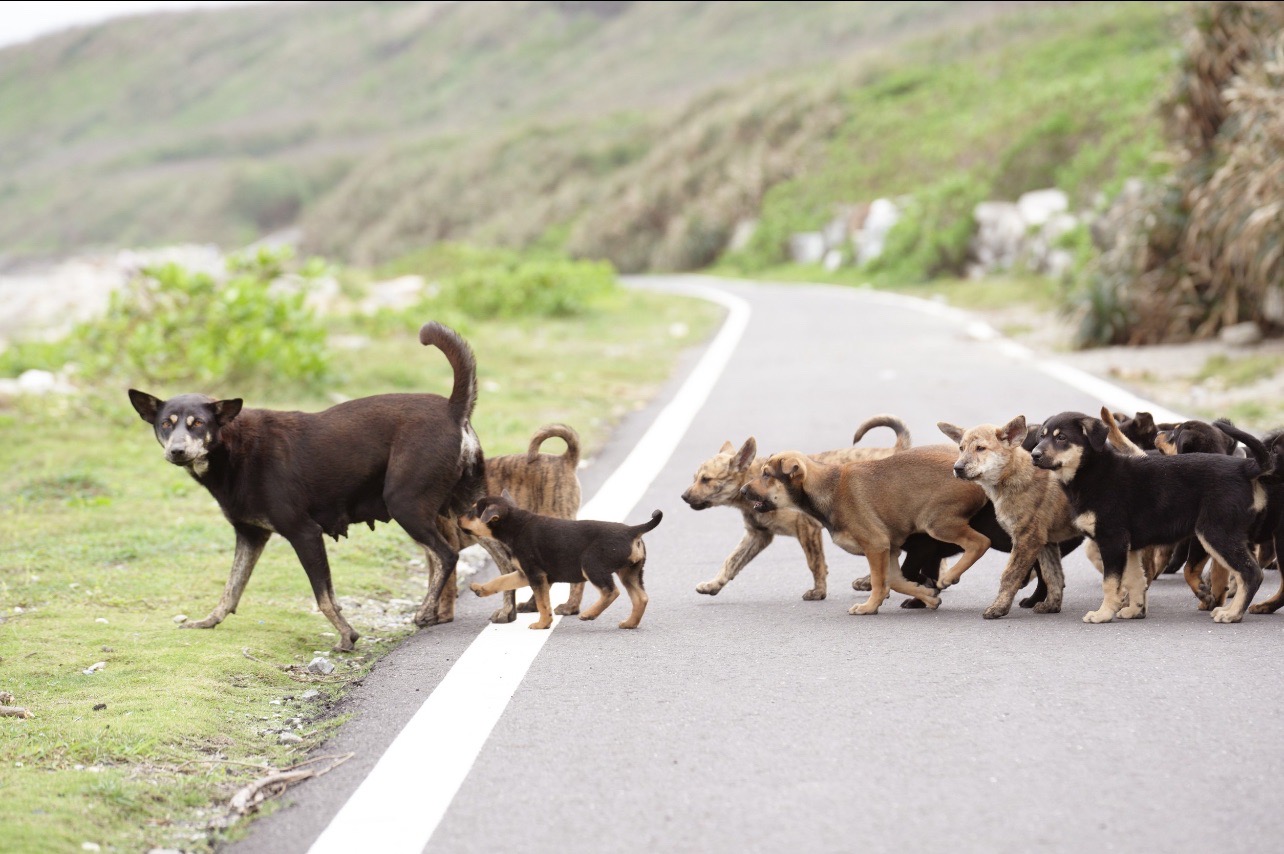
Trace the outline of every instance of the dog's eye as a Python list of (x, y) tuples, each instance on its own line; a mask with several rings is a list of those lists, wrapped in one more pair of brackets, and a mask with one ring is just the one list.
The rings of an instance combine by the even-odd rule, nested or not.
[(983, 452), (987, 450), (987, 446), (979, 445), (974, 449), (978, 452)]
[(194, 428), (198, 428), (204, 426), (204, 422), (202, 419), (194, 418), (191, 425)]
[(173, 424), (167, 421), (161, 424), (160, 429), (162, 432), (167, 433), (171, 431), (173, 427)]
[(711, 478), (707, 476), (703, 476), (699, 479), (701, 484), (706, 484), (711, 482)]

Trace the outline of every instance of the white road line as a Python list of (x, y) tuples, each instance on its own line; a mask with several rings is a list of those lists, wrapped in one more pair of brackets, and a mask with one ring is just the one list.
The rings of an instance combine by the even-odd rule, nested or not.
[[(422, 853), (522, 679), (552, 632), (526, 630), (535, 615), (520, 615), (516, 623), (489, 626), (481, 632), (391, 744), (376, 765), (310, 848), (310, 854), (350, 854), (354, 851), (376, 850), (383, 854)], [(673, 400), (663, 409), (635, 447), (579, 513), (582, 518), (623, 521), (662, 470), (720, 376), (747, 326), (751, 306), (743, 299), (701, 284), (680, 291), (721, 304), (729, 310), (721, 329)], [(561, 618), (554, 617), (554, 630)]]

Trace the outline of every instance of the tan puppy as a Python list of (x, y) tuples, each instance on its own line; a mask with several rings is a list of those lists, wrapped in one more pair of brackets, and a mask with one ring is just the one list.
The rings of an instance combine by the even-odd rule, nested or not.
[(905, 580), (897, 562), (902, 545), (912, 533), (921, 532), (964, 549), (962, 555), (942, 579), (942, 588), (950, 585), (990, 547), (990, 540), (969, 526), (968, 520), (986, 504), (982, 488), (953, 477), (954, 448), (939, 445), (909, 449), (884, 459), (836, 464), (823, 463), (793, 450), (771, 456), (758, 474), (742, 491), (760, 513), (785, 508), (800, 509), (823, 524), (838, 547), (866, 557), (870, 567), (871, 591), (868, 601), (852, 607), (851, 614), (875, 614), (891, 588), (921, 600), (928, 608), (936, 608), (940, 601), (933, 589)]
[[(801, 596), (807, 601), (822, 600), (827, 596), (827, 571), (820, 523), (798, 510), (782, 509), (761, 513), (754, 511), (749, 500), (740, 491), (761, 469), (767, 458), (757, 456), (756, 440), (751, 436), (738, 450), (728, 440), (717, 454), (699, 465), (691, 484), (682, 494), (682, 499), (696, 511), (716, 506), (730, 507), (741, 511), (746, 532), (737, 547), (725, 560), (717, 576), (698, 585), (697, 592), (714, 596), (779, 535), (797, 538), (813, 578), (813, 586)], [(869, 430), (882, 425), (895, 431), (896, 441), (894, 447), (849, 447), (812, 455), (817, 460), (830, 463), (882, 458), (911, 447), (910, 431), (900, 419), (890, 415), (879, 415), (866, 420), (857, 430), (853, 438), (854, 446)]]
[[(581, 503), (581, 487), (577, 473), (580, 449), (579, 434), (568, 425), (554, 423), (542, 426), (531, 438), (527, 452), (487, 458), (485, 462), (485, 495), (499, 495), (506, 491), (518, 507), (544, 516), (572, 520), (576, 519)], [(476, 544), (481, 545), (495, 562), (502, 576), (513, 571), (508, 550), (496, 540), (478, 536), (455, 524), (453, 520), (441, 520), (439, 525), (444, 535), (455, 540), (459, 549)], [(506, 623), (515, 620), (517, 611), (528, 612), (536, 610), (534, 597), (517, 608), (513, 589), (504, 590), (503, 605), (490, 616), (491, 623)], [(569, 600), (555, 609), (558, 615), (573, 615), (579, 613), (584, 585), (582, 580), (572, 585)], [(566, 443), (566, 451), (560, 455), (540, 453), (541, 445), (550, 438), (560, 438)]]
[(1002, 427), (986, 423), (967, 430), (945, 422), (937, 423), (940, 430), (958, 444), (959, 453), (953, 467), (956, 477), (979, 484), (994, 505), (998, 523), (1012, 536), (1012, 548), (995, 600), (982, 614), (987, 619), (1000, 618), (1009, 612), (1016, 594), (1028, 581), (1031, 567), (1037, 558), (1048, 589), (1047, 599), (1033, 606), (1037, 613), (1055, 613), (1060, 611), (1064, 587), (1059, 543), (1082, 536), (1074, 524), (1074, 514), (1060, 484), (1046, 471), (1035, 467), (1029, 453), (1021, 446), (1028, 435), (1024, 416), (1018, 416)]

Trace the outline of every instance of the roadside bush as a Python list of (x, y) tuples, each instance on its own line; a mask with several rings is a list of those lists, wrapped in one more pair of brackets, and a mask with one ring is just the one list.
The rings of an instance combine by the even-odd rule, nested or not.
[(72, 362), (82, 377), (92, 380), (117, 379), (140, 384), (201, 387), (230, 385), (317, 384), (327, 375), (325, 332), (305, 303), (308, 283), (325, 270), (319, 262), (309, 262), (293, 273), (293, 286), (282, 286), (282, 277), (291, 266), (289, 253), (265, 251), (229, 259), (226, 281), (172, 263), (146, 270), (113, 295), (104, 317), (77, 325), (65, 340), (52, 344), (19, 344), (0, 356), (0, 372), (15, 373), (34, 367), (57, 370)]
[(938, 182), (911, 198), (902, 217), (888, 234), (883, 254), (868, 265), (869, 273), (907, 283), (923, 281), (942, 275), (958, 275), (963, 272), (970, 240), (975, 230), (973, 211), (977, 203), (986, 198), (987, 188), (983, 183), (969, 175), (955, 175)]
[(439, 300), (473, 318), (563, 317), (585, 313), (598, 301), (611, 295), (617, 288), (614, 268), (607, 262), (578, 261), (554, 258), (538, 258), (461, 270), (441, 282)]

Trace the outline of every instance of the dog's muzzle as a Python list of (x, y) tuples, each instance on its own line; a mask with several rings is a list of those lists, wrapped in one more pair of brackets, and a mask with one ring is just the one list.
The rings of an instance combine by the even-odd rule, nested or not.
[(1031, 453), (1032, 460), (1035, 466), (1043, 469), (1050, 470), (1054, 468), (1054, 461), (1041, 451), (1037, 450)]
[(953, 467), (953, 471), (956, 478), (964, 480), (971, 480), (972, 478), (968, 474), (964, 465), (956, 465)]
[(684, 492), (681, 497), (683, 501), (689, 505), (693, 510), (704, 510), (709, 508), (712, 506), (711, 501), (696, 499)]

